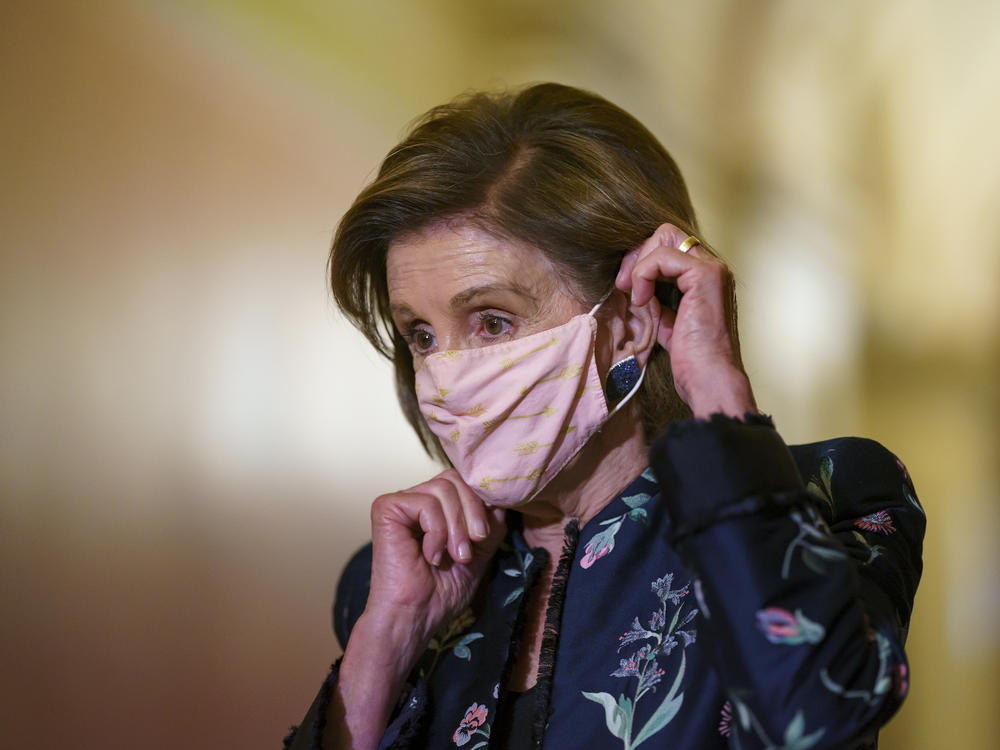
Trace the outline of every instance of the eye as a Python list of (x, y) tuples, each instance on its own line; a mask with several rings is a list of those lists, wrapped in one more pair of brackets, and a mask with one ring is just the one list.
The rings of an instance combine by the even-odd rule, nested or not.
[(424, 351), (432, 347), (434, 342), (434, 338), (432, 334), (425, 330), (419, 330), (414, 333), (413, 341), (416, 348), (421, 351)]
[(421, 328), (412, 328), (402, 334), (404, 339), (413, 351), (417, 353), (424, 353), (430, 350), (435, 345), (435, 337), (429, 330)]
[(511, 323), (509, 320), (494, 314), (483, 312), (479, 317), (483, 332), (488, 336), (493, 337), (499, 336), (510, 331)]

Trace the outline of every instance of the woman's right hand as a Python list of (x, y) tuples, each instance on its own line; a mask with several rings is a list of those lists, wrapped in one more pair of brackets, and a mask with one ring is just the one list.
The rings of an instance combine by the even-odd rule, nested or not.
[(503, 509), (488, 509), (454, 469), (450, 469), (412, 488), (381, 496), (374, 501), (371, 512), (373, 544), (373, 556), (371, 586), (365, 614), (377, 620), (388, 618), (409, 623), (412, 636), (425, 643), (440, 626), (467, 607), (489, 562), (506, 533)]
[(454, 470), (448, 470), (417, 486), (377, 498), (372, 506), (373, 564), (367, 607), (353, 628), (342, 662), (323, 737), (323, 746), (367, 750), (377, 747), (406, 677), (438, 628), (467, 607), (490, 561), (507, 531), (503, 509), (488, 509)]

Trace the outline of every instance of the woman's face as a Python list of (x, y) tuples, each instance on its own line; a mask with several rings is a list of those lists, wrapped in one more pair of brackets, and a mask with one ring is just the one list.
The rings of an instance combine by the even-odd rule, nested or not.
[(415, 369), (419, 370), (425, 357), (441, 351), (482, 347), (539, 332), (562, 324), (589, 309), (589, 305), (578, 298), (544, 255), (529, 247), (496, 238), (468, 224), (443, 223), (391, 244), (387, 257), (387, 278), (391, 309), (394, 323), (409, 345)]

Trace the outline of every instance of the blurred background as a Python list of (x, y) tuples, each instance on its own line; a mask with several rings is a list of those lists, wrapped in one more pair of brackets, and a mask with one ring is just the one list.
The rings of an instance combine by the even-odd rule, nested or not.
[(332, 309), (325, 285), (326, 250), (337, 220), (414, 116), (466, 89), (555, 80), (596, 90), (637, 115), (659, 136), (686, 173), (706, 238), (728, 257), (740, 278), (743, 349), (759, 401), (791, 443), (855, 433), (883, 441), (907, 463), (929, 517), (924, 576), (911, 629), (912, 690), (906, 706), (883, 733), (883, 748), (997, 747), (1000, 736), (1000, 602), (997, 504), (1000, 252), (1000, 4), (993, 2), (793, 2), (736, 0), (603, 2), (242, 0), (88, 3), (6, 0), (0, 9), (0, 312), (0, 593), (0, 746), (13, 747), (277, 748), (288, 726), (301, 718), (338, 650), (328, 622), (333, 585), (346, 558), (368, 538), (367, 509), (374, 496), (421, 481), (436, 471), (397, 412), (389, 369)]

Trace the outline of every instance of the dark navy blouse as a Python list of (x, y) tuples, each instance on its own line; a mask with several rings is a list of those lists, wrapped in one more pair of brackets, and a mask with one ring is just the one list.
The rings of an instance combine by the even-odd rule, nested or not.
[[(530, 549), (514, 524), (470, 608), (440, 630), (417, 665), (380, 747), (493, 749), (497, 747), (594, 748), (762, 748), (783, 749), (874, 747), (877, 730), (897, 710), (907, 691), (909, 676), (903, 646), (920, 570), (924, 515), (902, 462), (876, 442), (851, 437), (789, 448), (765, 416), (745, 421), (717, 417), (677, 423), (651, 447), (650, 467), (581, 530), (569, 524), (550, 598), (537, 685), (513, 704), (504, 687), (516, 652), (527, 596), (548, 556), (543, 549)], [(343, 646), (366, 603), (371, 567), (370, 544), (350, 561), (340, 583), (334, 611), (335, 630)], [(286, 738), (286, 749), (318, 748), (338, 667), (336, 663), (302, 724)], [(502, 745), (492, 728), (500, 715), (504, 737), (522, 737)]]

